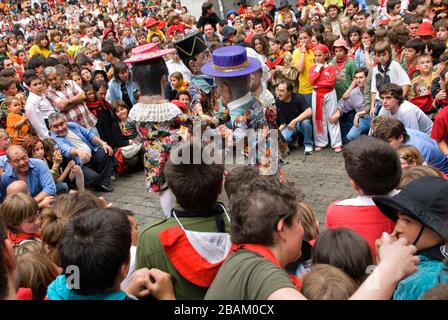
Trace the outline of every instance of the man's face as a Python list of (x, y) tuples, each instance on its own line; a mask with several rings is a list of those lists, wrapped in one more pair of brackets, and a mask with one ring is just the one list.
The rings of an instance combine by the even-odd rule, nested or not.
[(401, 4), (396, 4), (392, 12), (394, 15), (399, 15), (401, 10)]
[(14, 62), (10, 59), (5, 59), (3, 62), (4, 68), (14, 68)]
[(14, 169), (15, 169), (16, 173), (21, 174), (26, 174), (29, 168), (29, 160), (27, 155), (25, 151), (19, 148), (18, 148), (9, 153), (9, 162)]
[(263, 25), (260, 23), (259, 23), (255, 25), (255, 29), (254, 30), (256, 34), (262, 34), (264, 32)]
[(366, 78), (364, 72), (358, 72), (360, 73), (356, 73), (354, 79), (356, 84), (359, 88), (363, 88), (365, 84)]
[(50, 73), (47, 77), (47, 81), (51, 86), (52, 87), (56, 90), (61, 90), (62, 86), (62, 82), (61, 77), (57, 75), (57, 73), (53, 72), (55, 73)]
[(68, 131), (67, 124), (66, 120), (62, 118), (57, 118), (51, 123), (50, 130), (57, 135), (57, 136), (62, 137), (66, 135)]
[(393, 97), (391, 93), (386, 93), (381, 96), (382, 103), (385, 110), (389, 110), (394, 113), (395, 113), (398, 108), (398, 104), (399, 100), (394, 97)]
[(353, 5), (349, 5), (347, 8), (347, 13), (349, 16), (353, 16), (356, 12), (357, 8), (354, 6)]
[(279, 84), (276, 91), (278, 99), (281, 101), (285, 101), (289, 99), (291, 95), (291, 93), (287, 91), (287, 86), (288, 85), (280, 83), (282, 84)]

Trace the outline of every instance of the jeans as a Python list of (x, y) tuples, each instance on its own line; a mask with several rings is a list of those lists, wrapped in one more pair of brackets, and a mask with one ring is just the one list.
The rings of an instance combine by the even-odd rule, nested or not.
[(339, 122), (341, 131), (341, 136), (344, 143), (346, 143), (346, 137), (348, 133), (353, 126), (353, 123), (356, 112), (354, 110), (350, 111), (350, 112), (342, 114), (343, 115), (339, 118)]
[(304, 145), (307, 146), (313, 146), (313, 132), (312, 123), (311, 119), (305, 119), (304, 121), (298, 122), (295, 129), (291, 130), (287, 127), (284, 128), (281, 133), (285, 139), (285, 141), (289, 144), (287, 145), (291, 145), (293, 141), (293, 138), (299, 133), (303, 135), (304, 139)]
[(113, 161), (114, 157), (106, 154), (104, 150), (100, 146), (95, 153), (93, 152), (90, 160), (88, 163), (83, 165), (82, 169), (84, 176), (86, 186), (89, 187), (97, 186), (101, 185), (105, 185), (109, 186), (111, 181), (111, 177), (113, 169)]
[(347, 140), (350, 141), (354, 140), (360, 136), (362, 134), (368, 134), (370, 127), (370, 121), (371, 119), (369, 115), (365, 115), (367, 116), (361, 117), (359, 119), (359, 127), (357, 128), (354, 126), (351, 128), (346, 137)]
[(301, 94), (304, 99), (305, 97), (305, 99), (307, 103), (307, 107), (311, 107), (312, 105), (312, 93), (308, 94)]

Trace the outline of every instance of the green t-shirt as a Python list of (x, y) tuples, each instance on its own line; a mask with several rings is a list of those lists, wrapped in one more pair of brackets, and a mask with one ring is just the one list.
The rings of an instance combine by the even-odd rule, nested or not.
[(286, 271), (274, 265), (273, 263), (253, 252), (243, 249), (232, 253), (220, 268), (216, 276), (205, 297), (205, 300), (265, 300), (275, 291), (282, 288), (295, 288)]
[[(175, 226), (179, 226), (175, 218), (169, 218), (145, 227), (140, 234), (137, 249), (136, 265), (137, 269), (145, 267), (149, 268), (157, 268), (170, 274), (172, 279), (176, 298), (179, 300), (193, 299), (194, 300), (202, 300), (206, 294), (207, 288), (197, 286), (193, 284), (186, 279), (174, 268), (165, 252), (163, 247), (159, 239), (159, 232)], [(218, 232), (215, 220), (215, 216), (210, 217), (198, 217), (178, 218), (186, 230), (205, 232)], [(228, 224), (226, 224), (226, 231), (228, 231)], [(223, 219), (227, 221), (223, 214)]]
[[(355, 73), (357, 69), (356, 65), (353, 59), (347, 59), (346, 63), (344, 68), (338, 72), (338, 70), (336, 70), (336, 79), (335, 88), (338, 100), (342, 98), (343, 95), (347, 90), (350, 86), (353, 80)], [(336, 59), (334, 58), (330, 63), (336, 66)]]

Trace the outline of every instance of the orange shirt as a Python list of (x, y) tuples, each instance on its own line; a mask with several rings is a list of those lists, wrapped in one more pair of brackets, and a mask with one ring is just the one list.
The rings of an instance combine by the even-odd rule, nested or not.
[(9, 113), (8, 113), (6, 121), (7, 126), (6, 130), (8, 134), (12, 140), (12, 144), (16, 144), (17, 142), (17, 138), (19, 137), (24, 138), (29, 132), (30, 126), (26, 123), (25, 123), (19, 128), (21, 129), (15, 129), (14, 126), (17, 123), (21, 120), (22, 120), (23, 116), (19, 114)]

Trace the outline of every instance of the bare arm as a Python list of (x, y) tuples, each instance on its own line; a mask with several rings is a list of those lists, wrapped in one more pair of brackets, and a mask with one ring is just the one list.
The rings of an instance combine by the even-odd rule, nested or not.
[(405, 98), (408, 94), (411, 86), (409, 85), (405, 85), (403, 86), (402, 87), (403, 91), (403, 95)]

